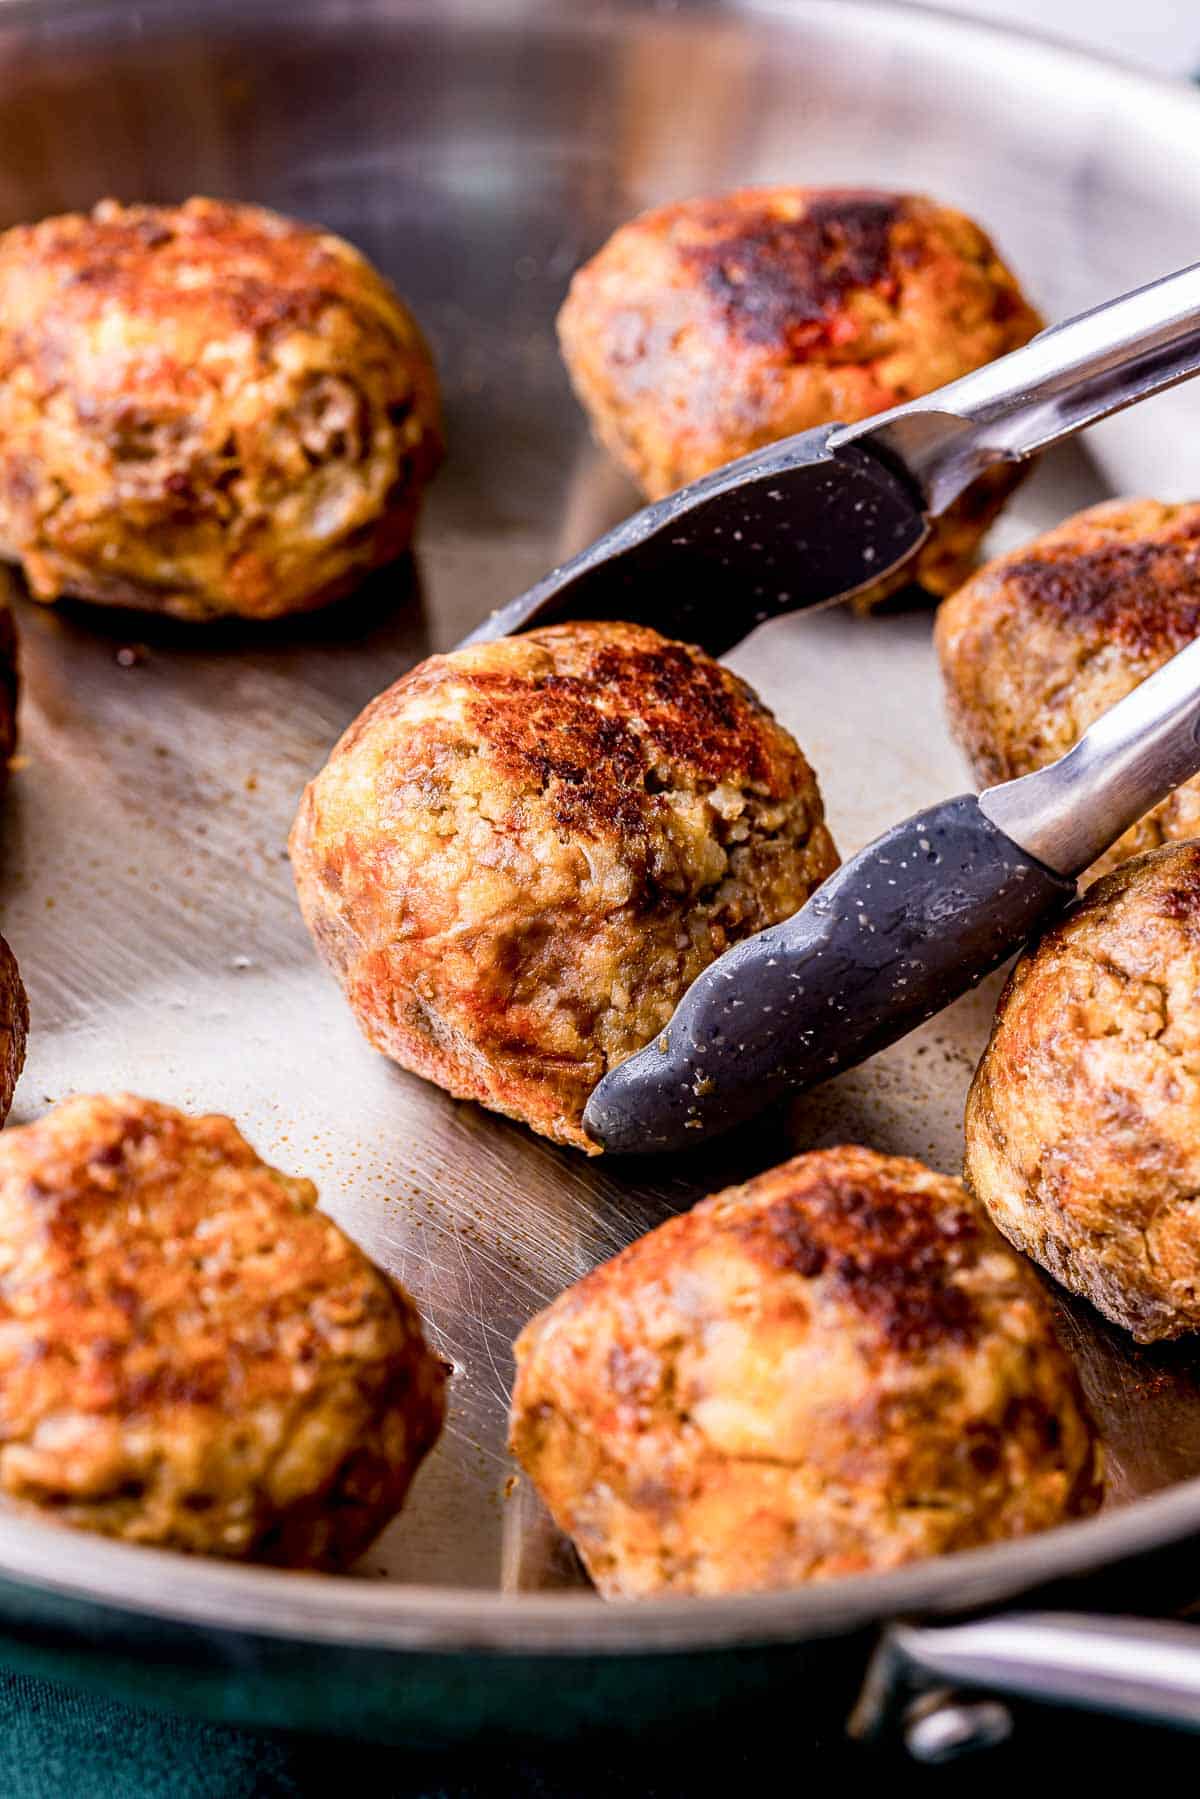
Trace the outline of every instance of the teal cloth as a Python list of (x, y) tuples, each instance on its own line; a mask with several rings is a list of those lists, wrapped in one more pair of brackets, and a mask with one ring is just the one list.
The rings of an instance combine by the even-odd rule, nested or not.
[(712, 1791), (745, 1788), (758, 1761), (742, 1743), (723, 1753), (706, 1750), (703, 1774), (674, 1748), (658, 1751), (655, 1771), (626, 1747), (608, 1754), (589, 1745), (584, 1757), (573, 1751), (548, 1760), (493, 1746), (464, 1754), (431, 1756), (349, 1742), (261, 1734), (133, 1707), (33, 1677), (0, 1671), (0, 1799), (646, 1799), (692, 1799)]
[(754, 1726), (722, 1727), (650, 1749), (609, 1751), (592, 1742), (550, 1760), (491, 1747), (452, 1756), (408, 1756), (400, 1749), (259, 1734), (129, 1707), (38, 1679), (0, 1672), (0, 1799), (705, 1799), (734, 1799), (753, 1791), (818, 1792), (833, 1777), (837, 1786), (851, 1792), (866, 1780), (886, 1794), (965, 1794), (975, 1782), (1026, 1780), (1040, 1790), (1056, 1769), (1069, 1768), (1073, 1787), (1095, 1774), (1108, 1790), (1114, 1770), (1137, 1764), (1153, 1768), (1153, 1780), (1195, 1778), (1196, 1739), (1065, 1713), (1026, 1711), (1010, 1746), (943, 1768), (915, 1768), (898, 1750), (870, 1752), (846, 1747), (837, 1718), (825, 1719), (819, 1738), (805, 1718), (802, 1695), (795, 1707), (775, 1707)]
[[(302, 1786), (296, 1746), (284, 1740), (141, 1710), (20, 1674), (0, 1676), (0, 1792), (4, 1799), (261, 1799), (333, 1791), (333, 1769), (317, 1767), (307, 1744), (307, 1772), (325, 1784)], [(341, 1784), (345, 1793), (348, 1746), (337, 1745)]]

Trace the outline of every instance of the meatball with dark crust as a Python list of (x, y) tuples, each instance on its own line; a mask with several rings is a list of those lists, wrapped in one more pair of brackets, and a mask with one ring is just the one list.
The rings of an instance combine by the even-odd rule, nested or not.
[(816, 780), (797, 744), (738, 677), (700, 651), (639, 626), (588, 622), (552, 627), (430, 658), (377, 698), (349, 729), (303, 797), (290, 843), (301, 906), (316, 941), (371, 1042), (394, 1060), (452, 1092), (517, 1118), (553, 1139), (595, 1152), (580, 1123), (587, 1097), (603, 1074), (660, 1032), (689, 983), (730, 944), (789, 916), (837, 865)]
[(1080, 903), (1019, 960), (999, 1003), (991, 1037), (970, 1091), (966, 1119), (966, 1175), (1002, 1232), (1064, 1284), (1144, 1343), (1200, 1330), (1200, 865), (1200, 844), (1171, 844), (1127, 863), (1089, 889)]
[(315, 1205), (315, 1189), (264, 1164), (227, 1118), (188, 1116), (168, 1106), (126, 1096), (69, 1099), (36, 1123), (0, 1133), (0, 1256), (4, 1272), (0, 1349), (0, 1492), (57, 1520), (132, 1542), (299, 1567), (338, 1568), (354, 1560), (401, 1507), (414, 1472), (440, 1433), (444, 1366), (427, 1350), (414, 1306)]
[[(935, 631), (951, 724), (981, 786), (1016, 778), (1044, 766), (1069, 750), (1089, 725), (1200, 634), (1200, 504), (1167, 504), (1145, 499), (1120, 499), (1090, 508), (1022, 547), (989, 563), (939, 609)], [(1142, 818), (1093, 866), (1096, 877), (1141, 851), (1200, 834), (1200, 781), (1200, 776), (1185, 783)]]
[(441, 456), (438, 398), (428, 350), (406, 306), (360, 254), (340, 239), (251, 206), (195, 198), (178, 207), (99, 205), (91, 214), (56, 217), (0, 235), (0, 553), (21, 562), (35, 598), (67, 596), (201, 619), (228, 614), (263, 619), (324, 605), (407, 548), (423, 488)]
[(0, 936), (0, 1123), (7, 1117), (25, 1060), (29, 1023), (28, 1000), (16, 960), (7, 942)]
[[(867, 190), (772, 187), (683, 202), (647, 213), (618, 230), (575, 277), (558, 321), (563, 351), (578, 395), (603, 443), (651, 500), (659, 497), (758, 447), (832, 421), (855, 422), (925, 393), (1025, 343), (1042, 323), (984, 233), (964, 215), (925, 198)], [(865, 606), (914, 579), (936, 594), (949, 593), (970, 569), (980, 539), (1023, 474), (1014, 464), (983, 476), (941, 519), (915, 561), (859, 597)]]
[(518, 1341), (510, 1446), (607, 1598), (759, 1590), (895, 1567), (918, 1558), (1021, 1535), (1092, 1511), (1099, 1499), (1097, 1450), (1078, 1384), (1052, 1330), (1049, 1306), (1034, 1275), (1010, 1252), (960, 1185), (910, 1160), (845, 1147), (803, 1155), (668, 1222), (580, 1281), (531, 1323)]

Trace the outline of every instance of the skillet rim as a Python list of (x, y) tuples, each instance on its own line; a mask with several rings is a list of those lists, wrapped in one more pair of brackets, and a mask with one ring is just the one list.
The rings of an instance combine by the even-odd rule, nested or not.
[[(863, 1575), (779, 1593), (602, 1602), (591, 1592), (506, 1594), (488, 1589), (415, 1585), (263, 1568), (116, 1542), (19, 1514), (0, 1511), (0, 1617), (25, 1622), (12, 1596), (28, 1588), (78, 1604), (225, 1633), (369, 1649), (506, 1656), (670, 1654), (789, 1644), (850, 1633), (905, 1615), (936, 1616), (995, 1606), (1056, 1581), (1092, 1574), (1175, 1544), (1200, 1530), (1200, 1475), (1155, 1494), (1028, 1538), (923, 1561), (887, 1574)], [(754, 29), (786, 28), (800, 17), (837, 19), (842, 31), (853, 14), (910, 45), (914, 37), (954, 39), (965, 58), (972, 42), (1018, 57), (1060, 58), (1081, 79), (1125, 89), (1154, 107), (1159, 131), (1167, 108), (1194, 130), (1200, 125), (1200, 96), (1182, 80), (1132, 68), (1117, 56), (1082, 49), (1044, 31), (1012, 28), (902, 0), (700, 0), (670, 23), (709, 16)], [(181, 35), (198, 24), (229, 20), (245, 30), (322, 7), (316, 0), (140, 0), (133, 17), (111, 0), (2, 0), (0, 55), (30, 32), (40, 39), (94, 37), (104, 21), (122, 23), (137, 37)], [(571, 0), (570, 10), (534, 0), (493, 0), (486, 18), (467, 0), (343, 0), (329, 24), (343, 24), (348, 11), (401, 20), (431, 18), (450, 30), (474, 26), (500, 32), (509, 22), (534, 20), (548, 35), (613, 31), (626, 16), (663, 15), (648, 0)]]

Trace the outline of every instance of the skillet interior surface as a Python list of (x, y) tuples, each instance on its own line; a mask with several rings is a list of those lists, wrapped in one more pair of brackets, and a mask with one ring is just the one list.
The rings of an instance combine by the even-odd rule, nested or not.
[[(444, 646), (634, 504), (588, 439), (558, 359), (551, 324), (571, 271), (619, 221), (650, 203), (708, 189), (782, 179), (926, 189), (975, 213), (992, 231), (1048, 317), (1064, 315), (1194, 258), (1200, 235), (1200, 98), (1081, 56), (942, 17), (843, 0), (780, 7), (403, 3), (391, 0), (292, 0), (292, 4), (42, 7), (18, 3), (0, 11), (0, 225), (116, 196), (166, 201), (201, 192), (252, 199), (325, 224), (354, 240), (397, 282), (431, 335), (444, 381), (450, 457), (432, 491), (417, 556), (329, 613), (269, 630), (185, 628), (78, 607), (34, 608), (12, 583), (24, 644), (24, 758), (6, 818), (2, 917), (30, 989), (34, 1035), (13, 1121), (27, 1120), (70, 1091), (124, 1088), (235, 1117), (266, 1157), (317, 1180), (325, 1205), (416, 1297), (454, 1371), (449, 1428), (402, 1517), (349, 1579), (284, 1576), (149, 1554), (0, 1517), (0, 1614), (40, 1620), (47, 1638), (103, 1635), (104, 1608), (126, 1605), (130, 1645), (169, 1620), (298, 1643), (545, 1654), (707, 1648), (817, 1636), (896, 1612), (989, 1603), (1196, 1528), (1199, 1511), (1200, 1417), (1192, 1351), (1137, 1352), (1084, 1307), (1061, 1306), (1063, 1326), (1108, 1440), (1112, 1510), (1093, 1524), (887, 1577), (762, 1599), (604, 1609), (583, 1589), (580, 1573), (513, 1474), (502, 1445), (514, 1334), (534, 1311), (593, 1264), (702, 1194), (803, 1148), (853, 1139), (956, 1169), (963, 1097), (997, 990), (994, 982), (901, 1046), (791, 1109), (688, 1161), (592, 1163), (426, 1087), (371, 1054), (312, 953), (295, 905), (283, 845), (299, 792), (357, 708), (416, 659)], [(771, 625), (731, 658), (798, 735), (821, 777), (838, 846), (848, 854), (898, 817), (969, 784), (944, 727), (925, 608), (864, 621), (835, 613)], [(1183, 389), (1095, 431), (1087, 444), (1047, 460), (992, 540), (1002, 547), (1115, 490), (1192, 498), (1200, 488), (1200, 396)]]

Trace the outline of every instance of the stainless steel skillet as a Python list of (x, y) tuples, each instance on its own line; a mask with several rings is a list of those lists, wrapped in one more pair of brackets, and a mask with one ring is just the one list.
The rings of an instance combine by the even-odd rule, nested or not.
[[(1200, 235), (1200, 102), (1188, 92), (966, 23), (847, 0), (765, 7), (304, 0), (63, 7), (8, 1), (0, 10), (0, 221), (86, 204), (105, 192), (167, 199), (195, 190), (242, 195), (328, 222), (379, 258), (430, 326), (446, 377), (452, 457), (433, 497), (418, 563), (341, 611), (280, 632), (207, 635), (19, 602), (26, 658), (25, 756), (6, 826), (2, 918), (31, 985), (35, 1031), (18, 1118), (73, 1088), (120, 1085), (235, 1114), (267, 1155), (317, 1178), (330, 1209), (416, 1292), (455, 1368), (452, 1427), (405, 1514), (357, 1579), (319, 1580), (167, 1558), (0, 1517), (0, 1624), (5, 1658), (156, 1701), (261, 1722), (433, 1742), (498, 1728), (564, 1736), (590, 1725), (637, 1729), (780, 1693), (849, 1711), (882, 1623), (949, 1619), (1015, 1602), (1167, 1609), (1194, 1595), (1188, 1545), (1200, 1524), (1200, 1399), (1188, 1350), (1138, 1355), (1081, 1309), (1063, 1320), (1113, 1449), (1114, 1508), (1091, 1525), (835, 1588), (725, 1602), (603, 1607), (584, 1591), (522, 1492), (507, 1497), (502, 1437), (510, 1339), (529, 1313), (585, 1268), (702, 1191), (804, 1145), (855, 1137), (954, 1167), (963, 1090), (986, 1023), (986, 993), (746, 1141), (668, 1167), (586, 1164), (391, 1071), (364, 1048), (305, 942), (280, 850), (298, 791), (352, 711), (417, 655), (450, 642), (631, 504), (589, 448), (552, 345), (550, 323), (570, 270), (623, 217), (658, 198), (759, 179), (883, 181), (939, 192), (985, 219), (1053, 317), (1194, 259)], [(942, 722), (924, 612), (863, 622), (834, 616), (772, 626), (737, 659), (798, 733), (820, 771), (843, 850), (963, 782)], [(1005, 525), (1015, 540), (1111, 490), (1200, 493), (1199, 399), (1185, 390), (1100, 429), (1084, 456), (1048, 463)]]

